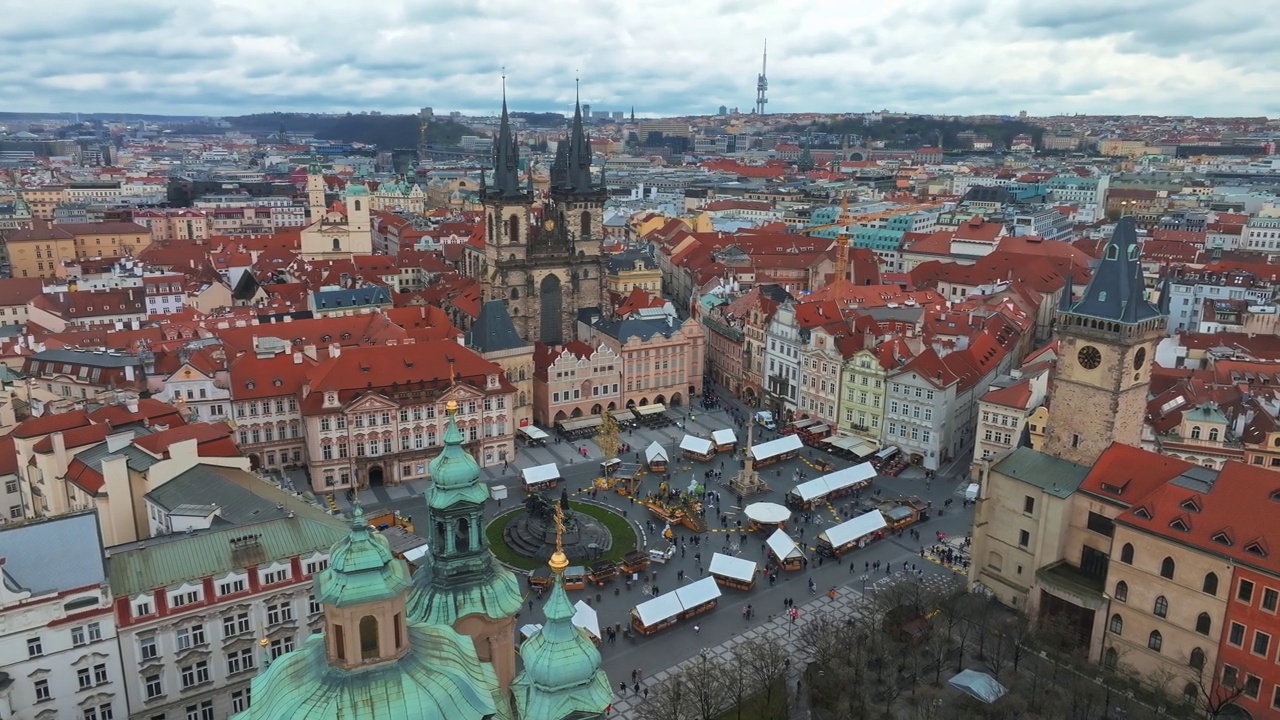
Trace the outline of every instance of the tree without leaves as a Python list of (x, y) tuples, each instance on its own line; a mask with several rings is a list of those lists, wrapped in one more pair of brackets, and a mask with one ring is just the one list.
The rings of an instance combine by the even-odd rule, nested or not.
[[(779, 687), (780, 681), (784, 682), (790, 661), (789, 655), (779, 643), (769, 640), (758, 639), (739, 643), (734, 649), (734, 658), (753, 687), (759, 691), (763, 706), (772, 714), (776, 693), (786, 693), (785, 686)], [(784, 720), (765, 716), (758, 720)]]
[(730, 700), (728, 693), (726, 675), (728, 671), (722, 662), (708, 655), (701, 655), (693, 660), (689, 667), (682, 672), (689, 686), (688, 694), (693, 711), (691, 717), (695, 720), (717, 720), (728, 708)]
[(645, 720), (691, 720), (689, 709), (690, 700), (688, 683), (683, 674), (677, 674), (649, 688), (650, 694), (639, 707), (640, 716)]

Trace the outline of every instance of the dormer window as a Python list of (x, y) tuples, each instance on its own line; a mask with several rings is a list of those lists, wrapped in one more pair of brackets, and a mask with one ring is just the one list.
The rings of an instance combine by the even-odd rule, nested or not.
[(1173, 529), (1184, 532), (1189, 532), (1189, 527), (1183, 518), (1176, 518), (1168, 525)]
[(1149, 511), (1144, 507), (1139, 507), (1134, 510), (1134, 515), (1139, 518), (1147, 520), (1151, 520), (1151, 515)]
[(1229, 547), (1233, 545), (1233, 543), (1226, 531), (1219, 531), (1211, 536), (1211, 540), (1216, 543)]
[(1181, 503), (1180, 507), (1188, 512), (1199, 513), (1201, 509), (1195, 498), (1188, 498)]
[(248, 389), (254, 389), (256, 384), (253, 380), (247, 380), (245, 383), (245, 387)]
[(1261, 541), (1252, 541), (1244, 547), (1245, 551), (1259, 557), (1267, 557), (1267, 552)]

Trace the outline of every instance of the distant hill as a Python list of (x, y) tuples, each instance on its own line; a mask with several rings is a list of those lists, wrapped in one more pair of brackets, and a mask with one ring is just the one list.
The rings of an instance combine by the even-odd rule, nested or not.
[(1025, 134), (1032, 135), (1038, 145), (1044, 129), (1019, 120), (1006, 120), (993, 123), (973, 123), (949, 120), (945, 121), (921, 116), (914, 116), (905, 118), (892, 118), (876, 123), (866, 124), (859, 118), (812, 125), (790, 124), (780, 129), (784, 132), (801, 133), (811, 130), (817, 132), (858, 135), (885, 142), (888, 148), (912, 149), (924, 146), (934, 146), (938, 141), (938, 132), (942, 133), (944, 148), (953, 149), (958, 146), (957, 134), (969, 130), (986, 136), (995, 142), (997, 148), (1009, 146), (1016, 135)]
[[(283, 126), (288, 133), (308, 132), (321, 139), (342, 142), (355, 142), (375, 145), (384, 150), (417, 146), (419, 139), (418, 117), (411, 115), (361, 115), (352, 114), (332, 116), (277, 112), (223, 118), (237, 130), (252, 133), (275, 133)], [(449, 120), (433, 119), (428, 125), (428, 143), (435, 145), (456, 145), (462, 136), (474, 133), (466, 126)]]
[(566, 126), (567, 120), (564, 115), (557, 113), (517, 112), (510, 112), (511, 117), (523, 119), (529, 127), (540, 128), (557, 128)]

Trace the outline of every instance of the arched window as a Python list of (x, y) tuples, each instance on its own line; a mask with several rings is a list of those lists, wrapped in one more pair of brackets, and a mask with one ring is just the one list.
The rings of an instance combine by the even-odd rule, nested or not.
[(357, 198), (353, 203), (353, 209), (357, 212), (361, 211), (361, 201)]
[(446, 533), (445, 524), (437, 520), (436, 525), (437, 547), (441, 550), (443, 550), (445, 546)]
[(361, 655), (362, 660), (376, 659), (380, 654), (379, 650), (378, 619), (372, 615), (366, 615), (359, 621), (359, 628)]
[(1202, 590), (1205, 593), (1211, 595), (1215, 595), (1218, 588), (1218, 578), (1216, 574), (1212, 572), (1208, 572), (1205, 576), (1203, 581)]
[(1211, 630), (1211, 618), (1207, 612), (1202, 612), (1197, 616), (1196, 627), (1196, 632), (1205, 635), (1209, 635)]
[(1184, 701), (1188, 703), (1193, 703), (1197, 701), (1198, 697), (1198, 689), (1195, 683), (1189, 682), (1184, 686), (1183, 691)]
[(1168, 611), (1168, 602), (1165, 596), (1158, 596), (1154, 602), (1153, 613), (1158, 617), (1164, 618), (1167, 617)]
[(1161, 576), (1167, 579), (1173, 579), (1175, 572), (1175, 561), (1170, 557), (1166, 557), (1162, 562), (1160, 572)]
[(1210, 428), (1208, 438), (1211, 441), (1217, 441), (1219, 438), (1219, 428)]
[(340, 238), (332, 238), (332, 249), (335, 251), (341, 251), (340, 242)]
[(1115, 587), (1114, 596), (1117, 601), (1123, 602), (1127, 602), (1128, 587), (1126, 581), (1118, 581)]
[(1148, 648), (1159, 653), (1162, 647), (1162, 637), (1159, 631), (1154, 630), (1149, 634), (1148, 644)]
[(334, 624), (333, 628), (335, 655), (338, 660), (342, 661), (346, 661), (346, 654), (344, 628), (339, 624)]
[(468, 518), (460, 518), (457, 523), (457, 528), (455, 538), (455, 548), (460, 551), (471, 550), (470, 529), (470, 524)]
[(1104, 664), (1107, 669), (1114, 670), (1118, 664), (1118, 653), (1114, 647), (1108, 647), (1104, 655)]
[(393, 619), (394, 625), (394, 635), (395, 649), (400, 650), (403, 646), (403, 623), (401, 614), (396, 614)]
[(1108, 244), (1106, 252), (1106, 260), (1114, 260), (1118, 259), (1119, 255), (1119, 249), (1117, 245), (1113, 244)]
[(583, 211), (580, 216), (580, 225), (579, 240), (587, 240), (591, 234), (591, 215), (590, 211)]
[(1109, 627), (1110, 632), (1118, 635), (1122, 634), (1123, 628), (1123, 618), (1118, 614), (1113, 614), (1110, 620)]
[(510, 291), (509, 296), (511, 300), (519, 300), (519, 292), (518, 288), (511, 288)]
[(1121, 562), (1132, 565), (1134, 556), (1134, 549), (1133, 545), (1129, 543), (1125, 543), (1122, 547), (1120, 557)]
[(1206, 658), (1205, 654), (1201, 648), (1197, 647), (1191, 651), (1189, 658), (1189, 664), (1193, 669), (1200, 670), (1204, 668), (1206, 662)]
[(1201, 430), (1200, 426), (1193, 426), (1191, 430), (1191, 439), (1201, 439)]
[(507, 230), (508, 242), (512, 244), (518, 244), (520, 241), (520, 220), (519, 215), (512, 215), (508, 217), (507, 226)]

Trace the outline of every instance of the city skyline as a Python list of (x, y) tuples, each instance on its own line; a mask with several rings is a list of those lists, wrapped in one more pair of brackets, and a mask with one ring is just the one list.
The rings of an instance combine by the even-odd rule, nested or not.
[(226, 0), (207, 7), (138, 0), (104, 4), (67, 0), (56, 14), (35, 6), (10, 7), (0, 37), (9, 51), (0, 79), (8, 108), (29, 112), (120, 112), (185, 115), (232, 115), (268, 111), (405, 113), (424, 106), (473, 114), (496, 114), (500, 100), (499, 77), (505, 67), (512, 110), (564, 112), (573, 106), (575, 75), (582, 76), (581, 100), (603, 110), (631, 110), (642, 116), (707, 115), (721, 106), (752, 108), (764, 40), (769, 42), (769, 111), (773, 113), (898, 111), (929, 114), (1121, 114), (1231, 116), (1280, 115), (1280, 103), (1266, 91), (1280, 83), (1264, 14), (1248, 6), (1223, 6), (1197, 0), (1114, 3), (1080, 0), (1048, 6), (1028, 0), (931, 1), (886, 7), (821, 1), (801, 5), (789, 2), (611, 3), (555, 2), (551, 11), (508, 0), (377, 3), (356, 7), (330, 0), (263, 4)]

